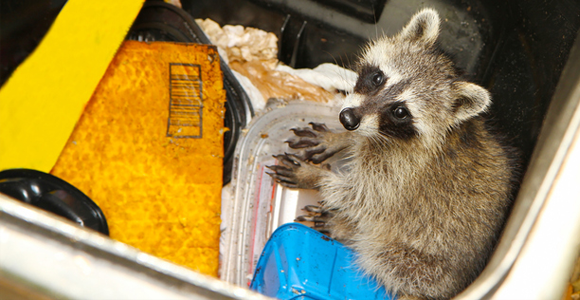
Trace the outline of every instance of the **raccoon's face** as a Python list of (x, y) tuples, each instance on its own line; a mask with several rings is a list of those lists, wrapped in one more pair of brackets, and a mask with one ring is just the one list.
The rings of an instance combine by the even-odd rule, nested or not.
[(407, 26), (395, 37), (386, 37), (370, 43), (363, 55), (359, 66), (358, 77), (354, 90), (346, 99), (340, 114), (340, 121), (347, 130), (355, 131), (363, 136), (372, 137), (379, 135), (392, 140), (406, 140), (418, 138), (425, 142), (440, 141), (449, 129), (483, 112), (490, 104), (490, 95), (484, 88), (458, 79), (458, 75), (452, 62), (434, 45), (439, 33), (439, 16), (433, 9), (424, 9), (413, 17)]

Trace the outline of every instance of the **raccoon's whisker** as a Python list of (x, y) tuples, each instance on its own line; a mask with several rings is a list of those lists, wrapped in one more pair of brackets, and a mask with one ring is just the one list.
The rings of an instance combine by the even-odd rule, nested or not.
[[(339, 65), (336, 58), (333, 54), (328, 51), (327, 52), (326, 50), (322, 52), (325, 53), (329, 55), (332, 59), (333, 62), (334, 60), (335, 65)], [(339, 57), (341, 56), (340, 54)]]

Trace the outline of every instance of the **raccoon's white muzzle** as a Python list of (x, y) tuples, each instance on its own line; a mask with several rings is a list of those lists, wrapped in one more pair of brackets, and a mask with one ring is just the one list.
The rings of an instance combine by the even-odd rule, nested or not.
[(342, 108), (343, 111), (346, 108), (358, 107), (361, 106), (364, 98), (364, 96), (360, 94), (356, 93), (351, 93), (346, 96)]

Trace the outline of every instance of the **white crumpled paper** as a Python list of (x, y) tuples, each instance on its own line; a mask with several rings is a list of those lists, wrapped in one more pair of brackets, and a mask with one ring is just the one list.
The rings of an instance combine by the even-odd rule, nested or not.
[(211, 19), (195, 20), (208, 36), (212, 43), (217, 45), (222, 57), (230, 66), (239, 82), (243, 86), (251, 100), (255, 111), (259, 113), (265, 107), (266, 101), (270, 98), (279, 98), (287, 100), (293, 100), (300, 99), (326, 103), (330, 105), (341, 105), (343, 98), (343, 94), (337, 91), (351, 92), (357, 76), (353, 71), (328, 63), (323, 64), (313, 69), (294, 69), (281, 63), (277, 59), (277, 38), (273, 33), (269, 33), (259, 29), (240, 26), (226, 25), (222, 27)]
[(221, 27), (214, 21), (210, 19), (201, 20), (197, 19), (196, 21), (208, 36), (213, 44), (223, 49), (227, 55), (228, 63), (235, 60), (242, 61), (265, 60), (272, 60), (274, 64), (277, 59), (277, 39), (276, 35), (254, 28), (248, 27), (228, 25)]

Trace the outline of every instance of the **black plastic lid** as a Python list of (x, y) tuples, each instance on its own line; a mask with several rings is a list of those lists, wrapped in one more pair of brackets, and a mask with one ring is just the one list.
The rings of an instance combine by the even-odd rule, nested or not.
[(67, 182), (50, 174), (34, 170), (26, 169), (11, 169), (0, 172), (0, 192), (26, 203), (30, 204), (68, 219), (80, 225), (100, 232), (106, 235), (109, 235), (108, 227), (105, 216), (99, 207), (87, 196), (82, 192)]

